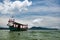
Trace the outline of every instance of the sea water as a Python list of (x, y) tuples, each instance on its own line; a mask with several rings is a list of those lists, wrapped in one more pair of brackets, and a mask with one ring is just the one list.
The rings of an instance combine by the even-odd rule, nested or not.
[(22, 31), (17, 31), (19, 32), (15, 31), (12, 32), (8, 30), (0, 30), (0, 40), (60, 40), (60, 30), (34, 30)]

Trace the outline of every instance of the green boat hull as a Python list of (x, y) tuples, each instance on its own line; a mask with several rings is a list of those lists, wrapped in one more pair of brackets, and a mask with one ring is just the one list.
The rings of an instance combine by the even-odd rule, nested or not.
[(27, 31), (27, 28), (18, 28), (11, 26), (9, 26), (10, 31)]

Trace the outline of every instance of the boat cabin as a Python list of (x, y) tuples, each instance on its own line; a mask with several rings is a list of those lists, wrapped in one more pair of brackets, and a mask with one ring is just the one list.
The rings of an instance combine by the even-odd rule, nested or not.
[(15, 20), (13, 19), (9, 19), (8, 24), (6, 25), (11, 26), (15, 28), (28, 28), (28, 25), (27, 24), (23, 24), (15, 22)]

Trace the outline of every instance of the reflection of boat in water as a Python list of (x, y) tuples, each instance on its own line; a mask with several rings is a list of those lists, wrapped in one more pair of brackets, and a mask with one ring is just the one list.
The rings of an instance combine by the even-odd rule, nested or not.
[(27, 31), (28, 27), (28, 25), (27, 24), (23, 24), (15, 22), (16, 21), (12, 18), (10, 19), (9, 20), (7, 25), (9, 26), (10, 31)]

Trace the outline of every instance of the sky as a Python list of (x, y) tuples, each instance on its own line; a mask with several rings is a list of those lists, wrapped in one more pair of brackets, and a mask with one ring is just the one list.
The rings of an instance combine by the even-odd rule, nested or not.
[(9, 19), (13, 14), (15, 21), (16, 19), (16, 23), (17, 22), (25, 24), (29, 24), (28, 25), (30, 29), (32, 26), (40, 27), (38, 26), (43, 27), (52, 28), (56, 28), (60, 29), (60, 0), (0, 0), (0, 26), (3, 27), (9, 27), (5, 24), (7, 24)]

